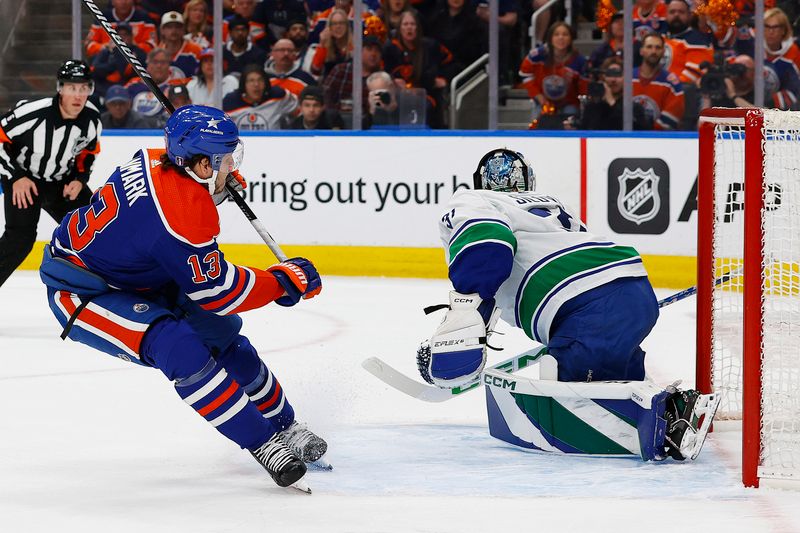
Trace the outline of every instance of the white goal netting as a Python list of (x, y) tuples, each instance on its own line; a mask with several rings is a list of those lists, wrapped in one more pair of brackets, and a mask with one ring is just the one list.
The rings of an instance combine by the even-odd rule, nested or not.
[[(721, 281), (713, 289), (712, 336), (712, 387), (723, 394), (719, 419), (740, 419), (745, 408), (742, 401), (744, 308), (743, 290), (744, 232), (744, 185), (761, 187), (764, 206), (762, 210), (761, 241), (763, 252), (761, 294), (762, 322), (761, 363), (762, 383), (761, 406), (761, 450), (758, 477), (800, 478), (800, 114), (764, 110), (763, 151), (763, 183), (749, 175), (745, 181), (744, 126), (716, 125), (714, 158), (715, 212), (713, 243), (715, 278)], [(753, 245), (746, 253), (759, 253)]]

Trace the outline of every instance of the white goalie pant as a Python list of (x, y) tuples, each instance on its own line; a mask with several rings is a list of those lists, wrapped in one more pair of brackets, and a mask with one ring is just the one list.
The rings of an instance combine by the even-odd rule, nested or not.
[(517, 446), (551, 453), (608, 456), (638, 456), (645, 460), (660, 460), (664, 458), (664, 443), (666, 430), (665, 401), (670, 394), (650, 381), (632, 382), (556, 382), (557, 364), (553, 356), (545, 355), (538, 361), (541, 379), (533, 379), (510, 374), (501, 370), (487, 369), (482, 376), (485, 385), (490, 434), (496, 438)]

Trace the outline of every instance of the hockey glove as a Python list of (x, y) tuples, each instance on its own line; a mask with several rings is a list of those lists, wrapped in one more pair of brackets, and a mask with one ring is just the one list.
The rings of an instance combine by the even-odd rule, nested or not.
[[(246, 182), (243, 176), (236, 170), (229, 174), (226, 180), (226, 184), (232, 187), (237, 192), (243, 191), (247, 186)], [(215, 205), (219, 205), (228, 198), (228, 194), (227, 189), (224, 189), (222, 192), (212, 195)]]
[(274, 275), (278, 282), (284, 289), (286, 294), (275, 301), (279, 305), (288, 307), (295, 305), (301, 298), (306, 299), (312, 298), (321, 292), (321, 279), (315, 267), (309, 260), (300, 257), (288, 259), (267, 269)]
[(453, 290), (450, 294), (450, 306), (442, 322), (436, 330), (428, 343), (423, 343), (418, 351), (418, 362), (421, 375), (426, 381), (443, 388), (452, 388), (463, 384), (477, 377), (485, 366), (487, 338), (499, 317), (499, 310), (495, 306), (494, 299), (483, 300), (476, 294), (461, 294)]

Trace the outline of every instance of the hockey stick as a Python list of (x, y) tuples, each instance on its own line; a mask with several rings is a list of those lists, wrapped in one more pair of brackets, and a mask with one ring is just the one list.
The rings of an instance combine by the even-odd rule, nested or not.
[[(695, 285), (658, 301), (659, 308), (661, 308), (696, 294), (697, 290), (697, 286)], [(714, 280), (714, 286), (718, 286), (729, 281), (729, 280), (742, 274), (742, 268), (738, 268), (729, 271)]]
[[(135, 55), (123, 41), (102, 12), (92, 0), (82, 0), (97, 22), (105, 31), (109, 37), (116, 45), (136, 73), (169, 114), (174, 113), (175, 109), (171, 102), (165, 96)], [(265, 227), (258, 219), (243, 197), (236, 192), (231, 185), (226, 183), (225, 189), (231, 197), (279, 261), (285, 261), (287, 257)]]
[[(370, 357), (362, 362), (362, 367), (388, 385), (412, 397), (428, 402), (436, 403), (446, 401), (474, 389), (481, 384), (481, 376), (475, 378), (464, 385), (450, 389), (437, 387), (416, 381), (398, 371), (377, 357)], [(546, 353), (546, 348), (541, 346), (535, 349), (526, 351), (491, 366), (490, 369), (497, 369), (512, 373), (528, 366), (537, 360)]]
[[(412, 397), (429, 402), (439, 402), (446, 401), (476, 388), (480, 383), (480, 377), (472, 380), (466, 384), (452, 389), (441, 388), (417, 381), (400, 372), (384, 361), (377, 357), (371, 357), (362, 362), (363, 368), (391, 387)], [(500, 369), (512, 373), (525, 367), (537, 360), (545, 353), (545, 348), (540, 347), (536, 349), (522, 353), (488, 368), (493, 369)], [(659, 309), (693, 295), (697, 292), (697, 286), (693, 286), (663, 299), (658, 301)], [(718, 286), (741, 274), (741, 269), (734, 269), (715, 279), (714, 285)]]

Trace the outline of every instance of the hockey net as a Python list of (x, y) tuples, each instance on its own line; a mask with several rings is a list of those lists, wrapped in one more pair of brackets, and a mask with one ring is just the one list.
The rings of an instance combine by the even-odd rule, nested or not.
[(703, 113), (700, 130), (700, 168), (698, 190), (698, 297), (697, 384), (703, 392), (717, 391), (723, 395), (717, 419), (742, 419), (743, 444), (742, 477), (746, 486), (758, 486), (761, 479), (800, 480), (800, 114), (760, 109), (712, 109)]

